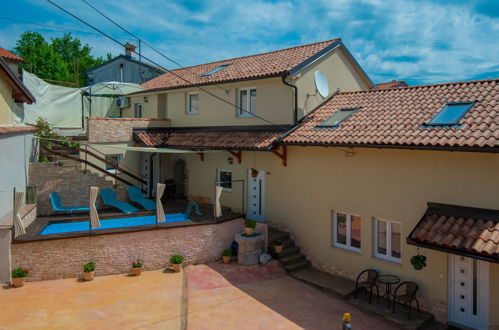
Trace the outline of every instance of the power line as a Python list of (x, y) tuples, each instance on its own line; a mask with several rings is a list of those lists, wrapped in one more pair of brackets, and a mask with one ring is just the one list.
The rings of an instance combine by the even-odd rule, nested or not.
[[(261, 116), (255, 114), (231, 102), (226, 100), (211, 92), (205, 89), (200, 86), (193, 86), (196, 88), (219, 100), (220, 101), (236, 108), (237, 109), (261, 120), (286, 132), (288, 128), (275, 123)], [(51, 0), (45, 0), (50, 3), (59, 9), (82, 23), (93, 29), (114, 42), (124, 47), (125, 45), (121, 43), (113, 37), (96, 27), (82, 19), (55, 3)], [(192, 82), (170, 70), (165, 68), (161, 65), (146, 56), (141, 56), (145, 59), (183, 81), (191, 85), (195, 85)], [(295, 132), (293, 133), (314, 142), (320, 142), (320, 141), (305, 135)], [(346, 153), (351, 153), (351, 151), (346, 151), (336, 147), (336, 148), (345, 152)]]

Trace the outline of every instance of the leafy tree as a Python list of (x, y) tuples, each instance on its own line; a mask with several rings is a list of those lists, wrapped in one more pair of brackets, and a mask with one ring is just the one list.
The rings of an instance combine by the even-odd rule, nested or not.
[[(78, 79), (79, 86), (85, 86), (87, 82), (87, 77), (83, 72), (106, 61), (101, 57), (93, 57), (91, 54), (91, 48), (88, 44), (82, 45), (81, 41), (69, 33), (65, 33), (62, 37), (55, 38), (51, 38), (50, 43), (38, 32), (28, 31), (22, 33), (13, 51), (28, 62), (20, 65), (27, 70), (32, 72), (43, 79), (47, 79), (71, 82), (76, 82), (76, 64), (78, 64), (78, 70), (79, 74)], [(107, 60), (112, 59), (112, 55), (108, 52)]]

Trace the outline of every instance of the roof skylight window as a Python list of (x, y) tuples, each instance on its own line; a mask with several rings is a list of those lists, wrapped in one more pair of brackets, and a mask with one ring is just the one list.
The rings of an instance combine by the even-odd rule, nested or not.
[(317, 126), (319, 128), (335, 128), (339, 127), (340, 123), (347, 119), (350, 116), (357, 110), (360, 108), (343, 108), (338, 111), (329, 118)]
[(469, 109), (473, 106), (474, 102), (450, 102), (445, 105), (431, 120), (427, 125), (436, 126), (441, 126), (454, 125), (458, 124), (460, 119), (466, 114)]
[(201, 76), (209, 76), (227, 67), (231, 65), (230, 63), (228, 64), (224, 64), (217, 67), (208, 72), (202, 74)]

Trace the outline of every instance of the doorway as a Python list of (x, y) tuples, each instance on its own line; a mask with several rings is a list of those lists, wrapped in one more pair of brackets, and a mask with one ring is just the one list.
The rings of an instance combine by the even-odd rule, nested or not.
[(186, 197), (186, 188), (185, 188), (187, 176), (186, 177), (185, 162), (183, 159), (176, 159), (174, 163), (173, 170), (173, 178), (175, 186), (175, 190), (174, 197), (177, 199), (185, 199)]
[(489, 263), (477, 259), (456, 255), (449, 254), (449, 301), (448, 305), (449, 311), (449, 322), (453, 324), (479, 329), (486, 329), (488, 326), (489, 293), (488, 287), (489, 277)]
[(265, 171), (259, 171), (258, 170), (256, 174), (252, 169), (248, 169), (248, 193), (247, 198), (248, 204), (246, 217), (249, 219), (254, 220), (261, 222), (265, 221), (264, 220), (265, 204)]

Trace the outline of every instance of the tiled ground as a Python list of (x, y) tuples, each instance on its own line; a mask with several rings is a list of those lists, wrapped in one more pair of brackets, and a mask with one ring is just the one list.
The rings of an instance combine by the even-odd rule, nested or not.
[(81, 282), (75, 279), (70, 279), (27, 283), (24, 287), (16, 289), (8, 288), (0, 289), (0, 329), (51, 329), (55, 328), (66, 329), (132, 329), (141, 328), (178, 329), (227, 329), (341, 329), (343, 312), (351, 312), (353, 329), (396, 329), (392, 325), (360, 311), (340, 300), (333, 298), (286, 275), (277, 261), (273, 261), (265, 266), (239, 266), (234, 263), (227, 265), (217, 263), (189, 266), (180, 274), (157, 271), (145, 272), (140, 278), (121, 275), (96, 277), (93, 282)]

